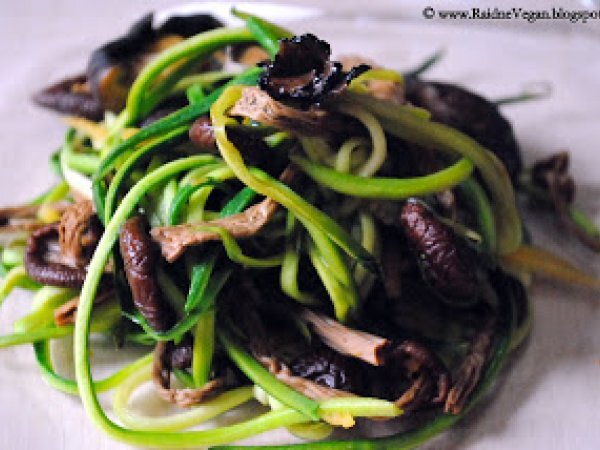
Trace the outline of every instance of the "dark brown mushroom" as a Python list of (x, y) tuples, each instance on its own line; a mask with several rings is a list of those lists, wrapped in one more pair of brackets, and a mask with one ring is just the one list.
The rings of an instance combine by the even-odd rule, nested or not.
[(67, 263), (75, 267), (84, 267), (89, 261), (91, 257), (91, 253), (95, 248), (99, 240), (102, 233), (102, 226), (98, 217), (95, 212), (91, 201), (85, 200), (69, 206), (62, 214), (58, 229), (59, 237), (59, 243), (62, 255)]
[(458, 414), (463, 410), (464, 406), (472, 393), (478, 385), (482, 377), (484, 368), (487, 363), (497, 329), (497, 321), (495, 317), (490, 317), (472, 340), (467, 355), (461, 364), (455, 377), (455, 381), (447, 396), (444, 409), (445, 413)]
[(314, 400), (323, 400), (332, 398), (347, 397), (351, 397), (355, 395), (345, 390), (327, 385), (322, 377), (317, 381), (301, 375), (297, 376), (292, 369), (275, 358), (266, 356), (257, 356), (258, 359), (266, 369), (278, 379), (295, 390)]
[(212, 16), (203, 14), (187, 16), (173, 16), (157, 29), (153, 25), (153, 14), (148, 14), (132, 25), (126, 34), (101, 46), (92, 53), (88, 62), (86, 74), (71, 78), (46, 88), (34, 96), (34, 101), (41, 106), (56, 110), (62, 113), (85, 117), (92, 120), (101, 120), (106, 110), (118, 112), (124, 107), (130, 86), (142, 69), (152, 56), (186, 38), (223, 25)]
[(424, 203), (414, 199), (409, 199), (402, 208), (399, 222), (410, 245), (417, 255), (423, 275), (433, 289), (453, 305), (458, 306), (472, 305), (477, 299), (478, 291), (477, 268), (475, 260), (466, 247), (448, 226), (437, 219)]
[(539, 189), (549, 198), (561, 224), (587, 247), (597, 252), (600, 252), (600, 236), (590, 234), (579, 225), (573, 218), (570, 211), (570, 206), (573, 202), (575, 198), (575, 183), (573, 178), (569, 172), (569, 152), (560, 152), (547, 158), (535, 162), (531, 169), (531, 182), (535, 188)]
[(48, 225), (38, 229), (31, 234), (27, 246), (25, 256), (25, 267), (30, 277), (43, 284), (55, 286), (78, 288), (82, 286), (86, 276), (86, 267), (99, 240), (102, 232), (102, 227), (90, 201), (84, 201), (72, 204), (66, 207), (63, 212), (59, 223)]
[(171, 387), (170, 374), (173, 367), (172, 365), (173, 353), (177, 347), (170, 342), (158, 342), (155, 347), (153, 367), (152, 368), (152, 378), (157, 394), (164, 400), (182, 407), (190, 407), (194, 405), (199, 404), (213, 397), (220, 392), (226, 383), (225, 378), (216, 378), (209, 381), (203, 386), (199, 388), (175, 388)]
[(83, 117), (94, 121), (98, 121), (102, 119), (104, 115), (104, 108), (100, 100), (93, 95), (88, 84), (86, 75), (81, 75), (69, 78), (49, 86), (33, 95), (32, 99), (37, 105), (54, 110), (60, 113)]
[(522, 168), (522, 161), (520, 151), (511, 126), (507, 119), (501, 114), (496, 105), (482, 97), (458, 85), (440, 82), (426, 81), (412, 77), (406, 77), (406, 97), (412, 104), (425, 108), (431, 112), (433, 120), (446, 124), (465, 133), (493, 152), (504, 164), (512, 180), (516, 181)]
[(434, 404), (443, 403), (447, 396), (450, 385), (450, 376), (445, 366), (437, 355), (422, 344), (413, 340), (405, 340), (395, 347), (390, 353), (388, 357), (390, 364), (396, 365), (400, 365), (406, 369), (413, 379), (415, 374), (427, 373), (436, 383), (436, 387), (435, 396), (430, 400)]
[(355, 359), (346, 356), (326, 348), (318, 348), (302, 355), (295, 359), (290, 365), (290, 369), (293, 375), (307, 379), (324, 386), (333, 389), (356, 393), (361, 392), (364, 388), (365, 380), (363, 376), (363, 371)]
[(154, 330), (165, 331), (173, 325), (175, 317), (170, 305), (164, 299), (155, 276), (156, 267), (159, 260), (159, 250), (150, 237), (145, 219), (140, 216), (136, 216), (127, 220), (123, 226), (119, 238), (120, 250), (124, 263), (124, 268), (132, 294), (134, 304), (141, 314)]
[(49, 261), (49, 257), (55, 256), (55, 259), (61, 259), (58, 251), (52, 249), (52, 242), (57, 247), (59, 233), (57, 224), (52, 224), (43, 227), (33, 232), (29, 238), (24, 258), (25, 264), (25, 268), (30, 278), (42, 284), (61, 287), (76, 288), (81, 288), (85, 280), (86, 275), (86, 271), (84, 267), (73, 267), (61, 261)]

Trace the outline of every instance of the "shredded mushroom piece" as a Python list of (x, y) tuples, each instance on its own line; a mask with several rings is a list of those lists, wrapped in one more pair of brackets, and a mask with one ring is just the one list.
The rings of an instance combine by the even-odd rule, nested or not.
[[(178, 259), (188, 247), (202, 244), (206, 242), (221, 240), (221, 236), (216, 232), (198, 229), (204, 227), (221, 227), (237, 239), (249, 238), (259, 233), (272, 218), (279, 208), (278, 203), (268, 197), (264, 200), (248, 208), (243, 212), (226, 217), (205, 222), (200, 222), (171, 226), (156, 227), (151, 230), (152, 237), (160, 245), (163, 256), (169, 263)], [(296, 169), (289, 167), (281, 173), (280, 180), (288, 185), (294, 182), (298, 173)]]
[(314, 109), (306, 111), (287, 106), (272, 98), (269, 94), (256, 87), (245, 87), (242, 91), (242, 96), (230, 111), (230, 115), (246, 117), (266, 125), (272, 126), (289, 132), (295, 135), (305, 136), (320, 136), (327, 137), (341, 129), (342, 123), (332, 114), (323, 110)]
[(225, 384), (224, 378), (217, 378), (210, 381), (200, 388), (193, 389), (187, 388), (172, 388), (170, 385), (170, 368), (165, 364), (165, 360), (168, 355), (168, 343), (164, 342), (158, 342), (155, 347), (154, 360), (152, 368), (152, 379), (158, 395), (164, 400), (182, 407), (189, 407), (203, 402), (216, 395)]
[(236, 239), (251, 237), (258, 233), (269, 221), (278, 209), (278, 204), (268, 197), (261, 202), (250, 207), (243, 212), (228, 217), (205, 222), (199, 222), (174, 226), (157, 227), (152, 229), (151, 233), (154, 240), (160, 244), (163, 255), (168, 262), (172, 262), (179, 258), (188, 247), (211, 241), (217, 241), (221, 239), (217, 232), (198, 230), (198, 228), (206, 226), (224, 228)]
[(374, 366), (380, 366), (385, 364), (386, 355), (391, 343), (388, 339), (350, 328), (345, 326), (331, 318), (317, 314), (306, 309), (302, 314), (302, 318), (311, 324), (313, 329), (319, 336), (327, 346), (335, 350), (340, 353), (360, 359)]
[(75, 267), (82, 267), (86, 265), (90, 256), (85, 254), (85, 249), (94, 248), (99, 240), (101, 232), (101, 226), (95, 212), (91, 201), (86, 200), (74, 204), (67, 207), (62, 215), (58, 228), (59, 238), (59, 243), (62, 255), (69, 264)]
[(490, 318), (479, 332), (474, 337), (467, 355), (459, 368), (455, 383), (450, 390), (447, 397), (444, 409), (445, 413), (460, 414), (470, 395), (477, 386), (482, 376), (485, 365), (488, 359), (496, 330), (497, 322), (495, 318)]

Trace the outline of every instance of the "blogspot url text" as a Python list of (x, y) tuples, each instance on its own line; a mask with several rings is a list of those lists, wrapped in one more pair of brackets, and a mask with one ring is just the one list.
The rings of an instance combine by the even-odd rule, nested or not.
[(423, 8), (422, 14), (425, 19), (458, 20), (521, 20), (531, 23), (544, 20), (561, 20), (568, 21), (572, 23), (587, 23), (594, 20), (600, 20), (600, 10), (570, 10), (559, 7), (554, 7), (550, 9), (536, 10), (530, 10), (523, 8), (516, 7), (510, 8), (479, 8), (475, 7), (464, 10), (438, 10), (430, 6)]

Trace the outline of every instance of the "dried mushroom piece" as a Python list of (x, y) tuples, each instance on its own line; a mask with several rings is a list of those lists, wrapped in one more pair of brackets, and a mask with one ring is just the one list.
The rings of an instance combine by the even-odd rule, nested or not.
[(99, 240), (102, 232), (102, 227), (93, 209), (91, 202), (86, 201), (75, 203), (65, 207), (58, 223), (47, 225), (37, 229), (29, 237), (24, 258), (26, 271), (31, 278), (41, 283), (53, 286), (79, 288), (83, 285), (86, 275), (86, 267)]
[(263, 356), (256, 357), (261, 363), (272, 374), (279, 380), (306, 396), (314, 400), (323, 400), (332, 398), (347, 397), (355, 396), (350, 391), (337, 386), (331, 386), (323, 381), (323, 379), (312, 380), (311, 378), (303, 375), (297, 375), (294, 370), (290, 368), (273, 357)]
[(407, 100), (417, 106), (427, 109), (432, 115), (433, 120), (448, 125), (461, 131), (474, 139), (482, 145), (492, 151), (504, 164), (512, 180), (516, 181), (522, 168), (522, 160), (519, 147), (510, 123), (500, 112), (497, 106), (483, 97), (464, 88), (454, 84), (422, 80), (414, 77), (406, 77), (406, 96)]
[(59, 287), (78, 288), (82, 287), (86, 277), (86, 271), (84, 267), (75, 267), (71, 266), (61, 258), (60, 250), (58, 250), (58, 241), (59, 233), (57, 224), (51, 224), (38, 229), (31, 234), (28, 241), (24, 258), (25, 268), (30, 278), (42, 284)]
[(65, 79), (42, 90), (34, 95), (33, 99), (36, 104), (63, 113), (97, 121), (102, 119), (106, 110), (118, 112), (124, 107), (130, 86), (143, 68), (156, 54), (190, 36), (222, 26), (222, 23), (210, 15), (202, 14), (186, 16), (173, 16), (159, 27), (153, 27), (154, 14), (148, 14), (133, 24), (124, 35), (97, 48), (90, 56), (85, 74)]
[(49, 86), (33, 95), (32, 100), (38, 105), (65, 114), (73, 115), (95, 121), (101, 120), (104, 115), (104, 108), (100, 100), (93, 95), (88, 84), (86, 75), (81, 75), (68, 78)]
[(210, 380), (203, 386), (199, 388), (175, 388), (171, 387), (170, 374), (174, 366), (172, 365), (173, 355), (177, 348), (170, 342), (158, 342), (155, 347), (154, 358), (152, 369), (152, 378), (157, 394), (164, 400), (182, 407), (190, 407), (194, 405), (199, 404), (213, 397), (220, 392), (226, 386), (226, 379), (221, 377)]
[(475, 260), (470, 252), (449, 227), (437, 219), (425, 204), (415, 199), (410, 199), (402, 207), (400, 217), (400, 224), (409, 243), (417, 255), (423, 276), (433, 289), (451, 304), (457, 306), (470, 306), (476, 301), (479, 291), (479, 285), (477, 277), (478, 270)]
[(388, 358), (390, 371), (399, 370), (409, 379), (413, 381), (411, 387), (400, 396), (395, 402), (397, 406), (405, 410), (413, 411), (427, 404), (435, 405), (443, 403), (447, 397), (450, 385), (450, 374), (438, 356), (421, 343), (413, 340), (405, 340), (390, 351)]
[(444, 410), (446, 413), (459, 414), (463, 409), (470, 396), (478, 385), (483, 375), (483, 372), (490, 355), (495, 336), (497, 332), (497, 321), (495, 317), (491, 317), (485, 322), (483, 327), (478, 332), (471, 342), (469, 350), (465, 358), (459, 368), (455, 377), (455, 381), (449, 392), (445, 403)]
[(532, 167), (530, 171), (531, 183), (535, 189), (540, 190), (550, 201), (562, 225), (574, 235), (585, 245), (596, 252), (600, 252), (600, 235), (595, 231), (585, 230), (575, 218), (571, 210), (571, 206), (575, 198), (575, 182), (569, 171), (569, 152), (560, 152), (553, 155), (548, 158), (537, 161)]
[(308, 322), (313, 330), (327, 346), (340, 353), (360, 359), (374, 366), (381, 366), (385, 364), (387, 353), (390, 347), (391, 343), (388, 339), (348, 327), (327, 316), (317, 314), (309, 310), (305, 310), (302, 314), (302, 318)]
[(290, 101), (295, 105), (306, 108), (312, 105), (320, 105), (329, 98), (342, 92), (351, 80), (355, 78), (370, 68), (367, 64), (362, 64), (354, 67), (348, 72), (343, 72), (342, 63), (330, 60), (331, 50), (328, 43), (311, 34), (306, 34), (280, 40), (280, 50), (272, 61), (264, 64), (265, 72), (259, 80), (259, 87), (276, 100)]
[(316, 136), (329, 137), (342, 129), (342, 123), (338, 117), (328, 112), (321, 110), (312, 110), (304, 111), (281, 103), (263, 91), (255, 87), (245, 87), (242, 92), (242, 96), (230, 111), (231, 116), (247, 117), (264, 125), (271, 126), (301, 136)]
[(290, 364), (291, 372), (295, 375), (327, 387), (333, 389), (351, 392), (361, 392), (364, 388), (364, 378), (361, 369), (352, 358), (346, 357), (341, 354), (325, 348), (320, 348), (300, 356)]
[(75, 267), (84, 267), (89, 261), (92, 253), (100, 239), (102, 232), (102, 227), (98, 217), (95, 212), (91, 201), (88, 200), (75, 203), (66, 208), (61, 217), (58, 228), (59, 238), (59, 243), (62, 254), (69, 264)]
[(158, 331), (164, 331), (170, 328), (174, 322), (174, 314), (170, 306), (164, 299), (155, 276), (156, 266), (159, 259), (159, 252), (157, 247), (150, 237), (145, 219), (138, 215), (127, 220), (123, 226), (119, 237), (120, 251), (123, 258), (125, 271), (132, 294), (134, 304), (144, 318), (152, 328)]
[[(265, 199), (241, 212), (230, 216), (209, 221), (170, 226), (155, 227), (151, 231), (152, 238), (159, 244), (163, 255), (168, 262), (173, 262), (183, 254), (187, 248), (212, 241), (217, 241), (221, 239), (220, 234), (206, 227), (218, 227), (225, 230), (237, 239), (241, 239), (253, 237), (267, 225), (279, 208), (278, 203), (269, 198)], [(292, 184), (297, 175), (297, 171), (290, 166), (283, 171), (280, 180), (287, 184)]]

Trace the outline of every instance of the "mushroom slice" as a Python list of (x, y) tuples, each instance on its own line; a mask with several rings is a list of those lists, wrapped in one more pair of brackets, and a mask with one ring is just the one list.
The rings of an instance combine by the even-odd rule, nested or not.
[(152, 368), (152, 379), (158, 395), (164, 400), (182, 407), (189, 407), (203, 402), (215, 396), (226, 384), (224, 378), (218, 378), (208, 381), (203, 387), (194, 389), (188, 388), (172, 388), (170, 382), (170, 377), (172, 354), (174, 349), (171, 343), (163, 342), (158, 342), (155, 347), (153, 367)]
[(163, 297), (155, 277), (155, 272), (159, 257), (158, 250), (147, 232), (147, 222), (140, 216), (136, 216), (127, 220), (123, 226), (119, 237), (120, 251), (123, 258), (125, 271), (132, 294), (134, 304), (152, 328), (158, 331), (164, 331), (174, 324), (174, 313)]
[(328, 137), (342, 129), (342, 123), (337, 116), (323, 110), (316, 109), (305, 111), (288, 106), (274, 99), (267, 93), (256, 87), (245, 87), (242, 91), (242, 96), (230, 111), (230, 115), (246, 117), (263, 124), (287, 131), (295, 135), (308, 136), (319, 136)]
[(236, 239), (248, 238), (257, 234), (269, 221), (278, 209), (278, 204), (269, 197), (259, 203), (248, 208), (244, 212), (223, 218), (205, 222), (153, 228), (151, 232), (153, 239), (159, 243), (164, 257), (167, 261), (172, 262), (179, 258), (188, 247), (212, 241), (217, 241), (221, 239), (219, 233), (203, 230), (202, 227), (221, 227), (231, 234)]
[(52, 244), (58, 240), (58, 224), (51, 224), (38, 229), (31, 234), (28, 241), (24, 259), (25, 263), (25, 268), (30, 278), (42, 284), (54, 286), (74, 288), (79, 288), (83, 285), (86, 275), (86, 270), (82, 267), (74, 267), (69, 265), (62, 261), (60, 253), (54, 249)]
[(495, 318), (490, 318), (486, 322), (481, 330), (476, 334), (471, 343), (468, 353), (461, 365), (456, 376), (456, 380), (449, 392), (446, 400), (444, 409), (445, 413), (458, 414), (461, 412), (469, 397), (481, 380), (482, 374), (488, 359), (496, 331), (497, 321)]
[(385, 364), (388, 350), (390, 349), (391, 343), (388, 339), (347, 327), (333, 319), (326, 316), (317, 314), (309, 310), (304, 310), (301, 315), (312, 327), (313, 331), (321, 338), (325, 345), (342, 354), (354, 357), (362, 360), (374, 366), (381, 366)]
[(410, 388), (396, 400), (396, 404), (400, 407), (415, 409), (428, 401), (434, 404), (442, 403), (446, 400), (450, 384), (450, 374), (438, 356), (421, 343), (413, 340), (405, 340), (390, 351), (388, 359), (389, 366), (401, 367), (409, 377), (415, 380)]
[[(212, 241), (217, 241), (221, 239), (218, 233), (211, 231), (203, 230), (204, 227), (221, 227), (237, 239), (249, 238), (259, 233), (270, 220), (279, 208), (278, 203), (268, 197), (264, 200), (248, 208), (243, 212), (226, 217), (205, 222), (201, 222), (171, 226), (156, 227), (151, 230), (152, 237), (160, 245), (163, 255), (168, 262), (172, 262), (179, 258), (188, 247)], [(296, 179), (298, 172), (290, 166), (281, 173), (280, 180), (287, 184), (292, 184)]]
[(408, 101), (431, 112), (433, 120), (448, 125), (465, 133), (493, 152), (504, 164), (512, 180), (516, 181), (522, 167), (522, 160), (519, 147), (511, 125), (508, 121), (500, 112), (497, 106), (485, 98), (462, 87), (454, 84), (431, 81), (426, 81), (413, 77), (406, 77), (406, 97)]
[(589, 232), (582, 228), (573, 218), (570, 210), (570, 206), (573, 202), (575, 197), (575, 183), (573, 178), (569, 172), (569, 166), (570, 160), (568, 152), (560, 152), (545, 159), (535, 162), (531, 169), (531, 181), (534, 186), (544, 191), (549, 196), (557, 216), (563, 226), (585, 245), (594, 251), (600, 252), (600, 236)]
[(429, 210), (425, 204), (415, 199), (410, 199), (404, 205), (401, 210), (399, 223), (410, 245), (417, 255), (424, 278), (447, 301), (453, 305), (460, 306), (467, 306), (476, 302), (479, 289), (477, 276), (478, 270), (475, 260), (466, 245), (460, 241), (451, 228), (443, 223)]
[(104, 109), (101, 101), (94, 96), (90, 90), (87, 75), (78, 75), (53, 84), (35, 94), (32, 99), (37, 105), (54, 110), (60, 113), (84, 117), (90, 120), (97, 121), (101, 120), (104, 115)]
[(87, 200), (75, 203), (66, 208), (62, 215), (58, 228), (60, 249), (63, 256), (68, 264), (77, 267), (85, 267), (91, 256), (89, 249), (93, 250), (96, 246), (100, 238), (102, 231), (102, 227), (98, 218), (95, 212), (91, 201)]

